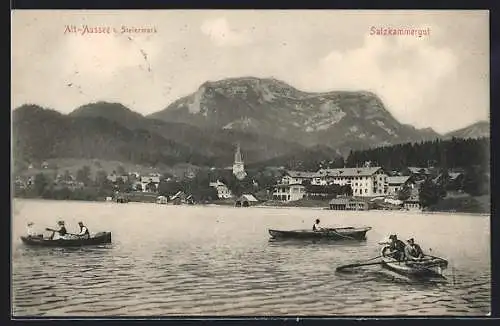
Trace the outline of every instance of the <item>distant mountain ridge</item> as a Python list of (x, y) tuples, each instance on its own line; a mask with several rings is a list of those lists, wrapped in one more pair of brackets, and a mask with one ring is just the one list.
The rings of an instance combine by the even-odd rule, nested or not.
[(490, 123), (486, 121), (479, 121), (468, 126), (451, 132), (445, 134), (443, 138), (448, 139), (453, 137), (458, 138), (475, 138), (490, 137)]
[(309, 93), (298, 90), (283, 82), (275, 79), (261, 79), (251, 77), (229, 79), (213, 82), (206, 82), (194, 93), (170, 104), (166, 109), (147, 116), (142, 115), (119, 103), (99, 102), (83, 105), (67, 115), (35, 105), (23, 105), (13, 111), (13, 133), (14, 155), (16, 159), (26, 161), (62, 157), (111, 159), (151, 164), (185, 162), (202, 165), (229, 166), (232, 162), (236, 142), (241, 145), (245, 163), (269, 162), (278, 165), (283, 161), (298, 160), (302, 157), (318, 156), (326, 160), (345, 156), (352, 150), (408, 142), (427, 140), (455, 135), (462, 137), (480, 134), (484, 129), (486, 121), (442, 136), (431, 129), (419, 129), (399, 123), (385, 108), (382, 102), (375, 94), (368, 92), (343, 92)]
[(441, 136), (430, 128), (421, 130), (399, 123), (387, 110), (379, 97), (370, 92), (335, 91), (322, 93), (310, 93), (299, 90), (281, 81), (274, 79), (262, 79), (251, 77), (226, 79), (214, 82), (206, 82), (194, 93), (177, 100), (163, 110), (152, 114), (148, 117), (170, 122), (180, 122), (206, 128), (240, 130), (271, 135), (277, 138), (288, 139), (306, 146), (325, 145), (336, 149), (339, 154), (346, 154), (351, 148), (368, 147), (432, 139)]

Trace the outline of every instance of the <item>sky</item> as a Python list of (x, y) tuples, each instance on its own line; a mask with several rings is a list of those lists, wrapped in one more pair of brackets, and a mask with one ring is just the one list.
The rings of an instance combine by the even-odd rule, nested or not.
[[(101, 101), (119, 102), (144, 115), (162, 110), (177, 99), (195, 92), (204, 82), (233, 77), (249, 76), (279, 79), (303, 91), (320, 92), (339, 90), (362, 90), (376, 93), (396, 119), (419, 128), (431, 128), (442, 133), (461, 128), (480, 120), (489, 120), (489, 16), (487, 11), (434, 11), (238, 10), (49, 11), (15, 10), (12, 14), (12, 55), (11, 74), (12, 110), (23, 104), (37, 104), (66, 114), (87, 103)], [(385, 35), (376, 31), (393, 28), (426, 31), (426, 35)], [(88, 33), (89, 28), (109, 28), (110, 33)], [(143, 31), (121, 32), (124, 28), (143, 28)]]

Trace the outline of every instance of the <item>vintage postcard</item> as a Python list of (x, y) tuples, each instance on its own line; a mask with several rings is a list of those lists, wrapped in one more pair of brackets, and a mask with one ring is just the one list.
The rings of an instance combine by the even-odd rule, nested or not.
[(490, 214), (489, 11), (249, 10), (162, 10), (114, 11), (14, 10), (12, 14), (12, 269), (12, 318), (62, 317), (283, 316), (489, 316), (491, 309)]

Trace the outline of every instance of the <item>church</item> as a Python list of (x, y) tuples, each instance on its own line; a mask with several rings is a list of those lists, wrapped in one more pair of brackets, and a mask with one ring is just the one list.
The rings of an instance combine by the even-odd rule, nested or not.
[(238, 180), (243, 180), (247, 175), (244, 168), (244, 164), (241, 153), (240, 145), (238, 143), (234, 159), (233, 168), (232, 167), (233, 173)]

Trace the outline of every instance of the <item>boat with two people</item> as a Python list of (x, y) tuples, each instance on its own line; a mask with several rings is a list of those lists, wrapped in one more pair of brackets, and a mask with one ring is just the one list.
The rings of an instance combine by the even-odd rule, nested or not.
[(22, 242), (27, 245), (33, 246), (54, 247), (74, 247), (105, 244), (111, 243), (111, 232), (100, 232), (91, 235), (87, 227), (82, 222), (78, 222), (80, 230), (78, 233), (71, 233), (67, 232), (64, 221), (60, 220), (57, 224), (57, 228), (45, 228), (46, 231), (52, 232), (50, 236), (44, 237), (44, 235), (33, 231), (33, 224), (31, 221), (28, 225), (28, 230), (27, 235), (21, 237)]
[[(378, 265), (385, 269), (389, 270), (398, 274), (413, 278), (424, 278), (431, 277), (444, 278), (443, 271), (448, 267), (448, 262), (446, 259), (426, 254), (422, 250), (418, 244), (416, 244), (413, 238), (408, 239), (406, 243), (398, 239), (396, 234), (389, 235), (389, 241), (379, 242), (382, 246), (380, 256), (375, 257), (363, 262), (350, 264), (337, 267), (335, 271), (345, 271), (353, 268), (365, 266), (374, 266)], [(378, 259), (378, 261), (373, 260)]]
[(366, 240), (366, 233), (372, 228), (367, 226), (363, 227), (354, 227), (350, 226), (342, 227), (324, 227), (320, 226), (320, 220), (316, 219), (312, 229), (285, 230), (269, 229), (268, 232), (273, 239), (316, 239), (339, 240)]

